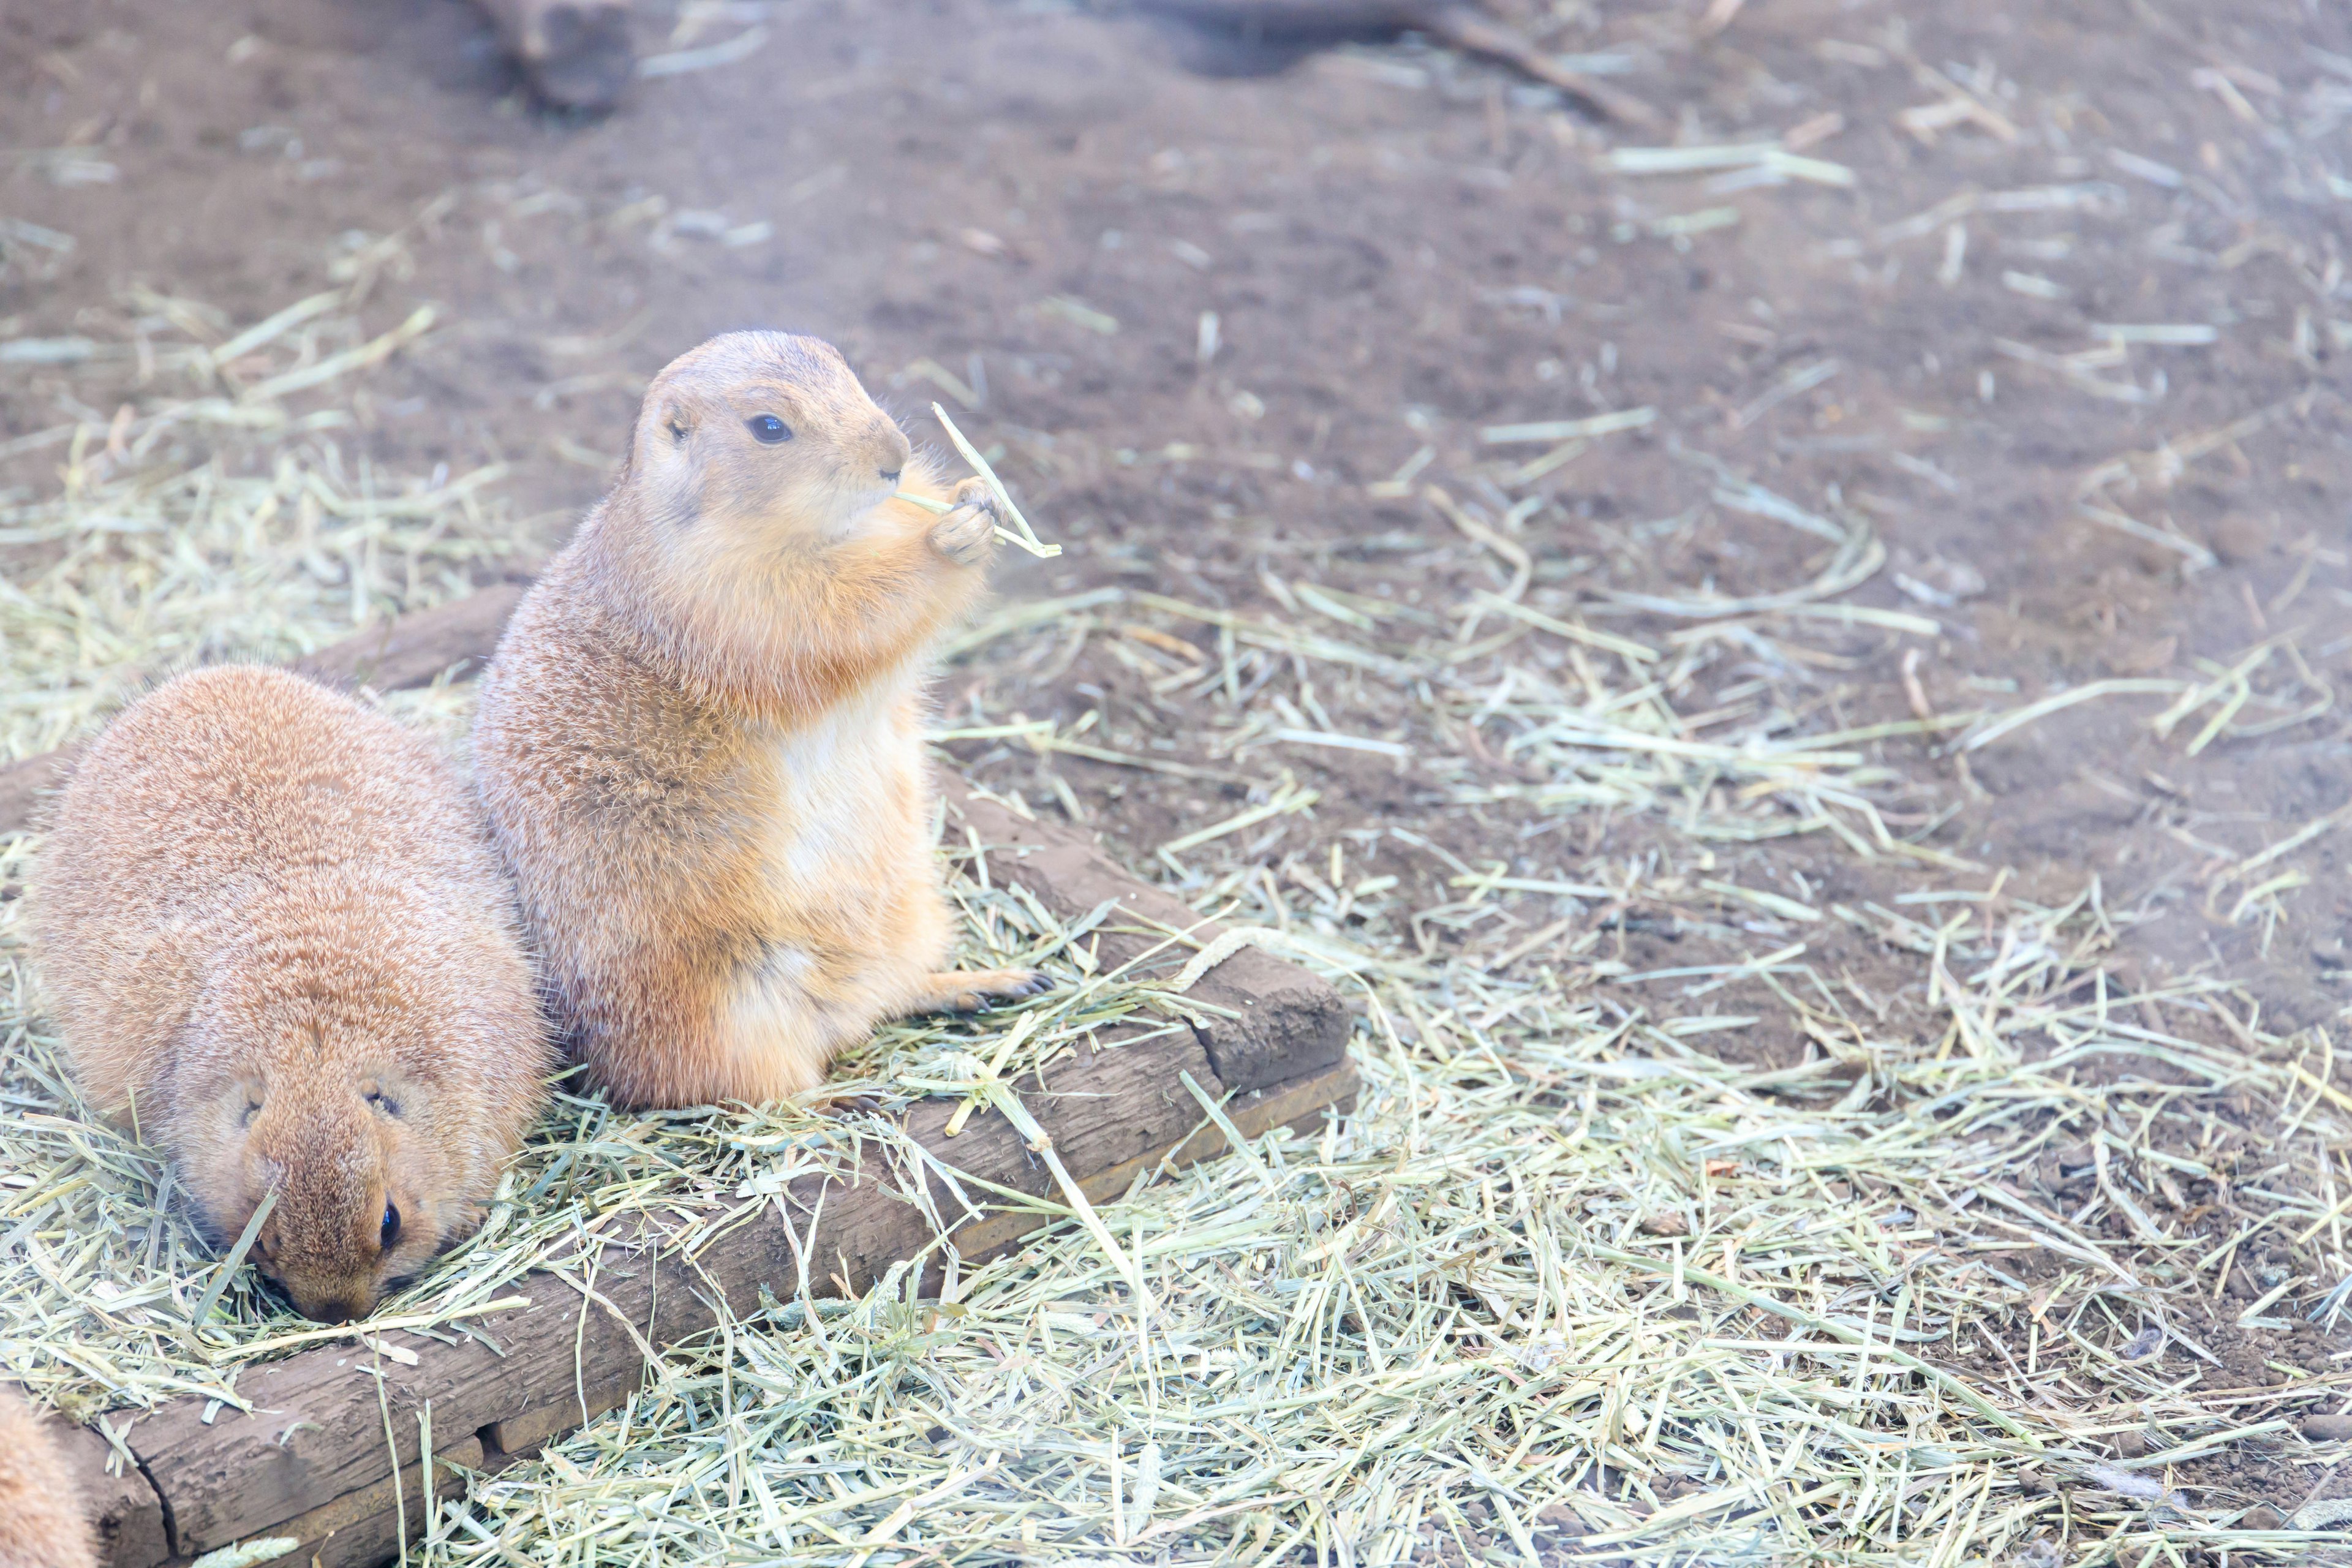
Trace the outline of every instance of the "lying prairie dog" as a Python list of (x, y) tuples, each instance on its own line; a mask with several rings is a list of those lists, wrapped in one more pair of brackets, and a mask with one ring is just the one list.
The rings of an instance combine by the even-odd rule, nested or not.
[(553, 1057), (506, 884), (467, 788), (425, 740), (304, 679), (276, 669), (225, 666), (180, 676), (128, 707), (82, 753), (50, 811), (33, 883), (32, 934), (52, 1013), (86, 1096), (171, 1156), (216, 1245), (236, 1237), (275, 1188), (253, 1255), (306, 1316), (329, 1322), (353, 1319), (479, 1222), (481, 1205), (540, 1105)]
[[(576, 1051), (619, 1102), (641, 1108), (774, 1100), (813, 1089), (833, 1054), (887, 1017), (1032, 994), (1046, 983), (1027, 969), (946, 973), (952, 927), (933, 851), (922, 735), (926, 686), (939, 638), (982, 594), (997, 518), (981, 480), (949, 489), (827, 343), (775, 332), (737, 332), (710, 340), (668, 365), (646, 391), (619, 480), (519, 606), (484, 680), (474, 733), (475, 772), (562, 1024)], [(953, 505), (938, 516), (896, 493)]]
[(0, 1568), (96, 1568), (96, 1544), (80, 1500), (48, 1424), (41, 1420), (13, 1389), (0, 1384)]

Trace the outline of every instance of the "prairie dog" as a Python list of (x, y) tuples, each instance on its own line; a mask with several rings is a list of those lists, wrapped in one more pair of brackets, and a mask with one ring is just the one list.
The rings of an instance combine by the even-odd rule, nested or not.
[[(618, 481), (522, 601), (486, 674), (474, 733), (475, 773), (560, 1016), (575, 1050), (619, 1102), (642, 1108), (772, 1100), (814, 1088), (833, 1053), (887, 1017), (1033, 993), (1045, 983), (1030, 970), (948, 973), (951, 924), (932, 850), (923, 742), (924, 689), (938, 637), (982, 594), (997, 519), (980, 480), (948, 487), (826, 342), (775, 332), (739, 332), (714, 338), (668, 364), (646, 393)], [(943, 516), (892, 496), (897, 490), (954, 503)]]
[(253, 1255), (306, 1316), (332, 1322), (365, 1314), (381, 1294), (468, 1230), (539, 1105), (554, 1059), (506, 885), (466, 787), (425, 740), (304, 679), (276, 669), (225, 666), (181, 675), (119, 714), (79, 758), (51, 811), (34, 879), (31, 929), (53, 1016), (87, 1097), (171, 1156), (216, 1244), (237, 1237), (268, 1191), (278, 1191)]
[(96, 1568), (96, 1545), (76, 1489), (47, 1427), (13, 1389), (0, 1385), (0, 1568)]

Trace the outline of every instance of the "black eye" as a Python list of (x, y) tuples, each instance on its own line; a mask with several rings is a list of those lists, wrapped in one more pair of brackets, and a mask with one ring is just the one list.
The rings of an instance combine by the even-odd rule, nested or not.
[(761, 415), (750, 419), (747, 424), (754, 437), (763, 444), (778, 444), (793, 438), (793, 432), (783, 421), (772, 415)]
[(387, 1202), (381, 1223), (380, 1235), (380, 1248), (384, 1251), (389, 1251), (397, 1244), (401, 1232), (401, 1216), (396, 1205)]

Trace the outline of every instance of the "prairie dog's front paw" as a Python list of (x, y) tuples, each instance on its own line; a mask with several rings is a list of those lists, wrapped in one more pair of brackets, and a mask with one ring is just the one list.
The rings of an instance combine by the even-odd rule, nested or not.
[(974, 478), (962, 482), (953, 494), (954, 509), (940, 517), (929, 536), (933, 548), (955, 564), (970, 566), (982, 563), (993, 554), (998, 520), (995, 500), (983, 480)]

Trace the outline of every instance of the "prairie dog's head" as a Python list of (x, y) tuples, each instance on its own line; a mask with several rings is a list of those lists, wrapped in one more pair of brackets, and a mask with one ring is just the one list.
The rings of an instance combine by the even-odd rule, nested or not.
[(256, 1239), (252, 1256), (258, 1268), (281, 1287), (306, 1318), (338, 1323), (366, 1315), (387, 1289), (418, 1271), (439, 1250), (448, 1228), (433, 1150), (407, 1119), (422, 1111), (432, 1091), (393, 1074), (329, 1074), (312, 1081), (273, 1083), (258, 1073), (240, 1079), (215, 1108), (215, 1115), (236, 1123), (243, 1139), (238, 1230), (273, 1185), (278, 1196)]
[(814, 338), (767, 331), (741, 331), (717, 336), (673, 361), (648, 386), (634, 429), (625, 483), (636, 490), (647, 516), (676, 548), (713, 564), (730, 556), (758, 557), (835, 544), (850, 538), (897, 487), (912, 453), (907, 435), (872, 399), (836, 349)]
[[(190, 1026), (194, 1040), (178, 1082), (175, 1140), (183, 1153), (188, 1186), (218, 1245), (233, 1242), (271, 1190), (277, 1194), (248, 1256), (307, 1318), (336, 1323), (366, 1315), (386, 1291), (415, 1275), (478, 1215), (472, 1199), (491, 1139), (484, 1097), (425, 1063), (492, 1049), (489, 1035), (466, 1007), (365, 1006), (315, 993), (257, 996), (236, 985), (226, 1005), (201, 1008)], [(375, 1000), (401, 987), (400, 978), (385, 975)]]

